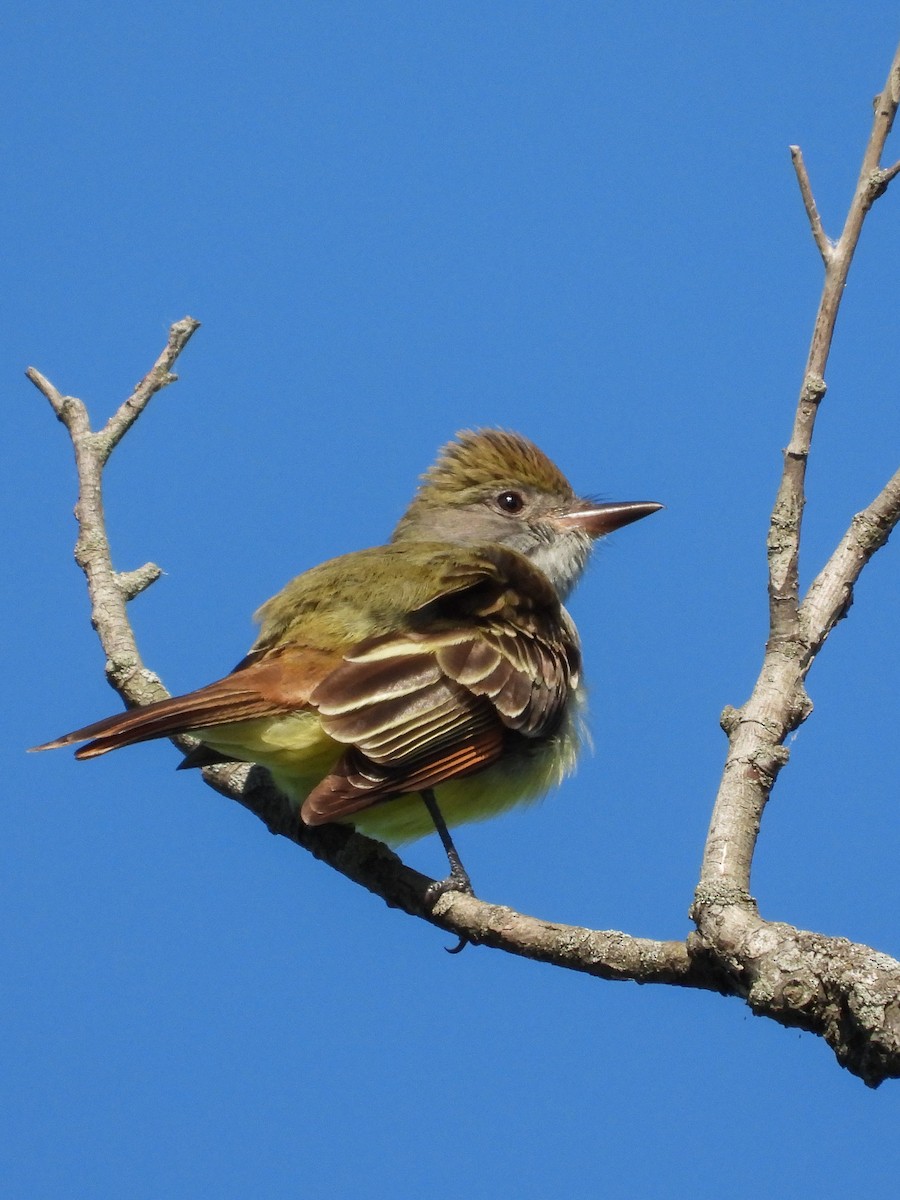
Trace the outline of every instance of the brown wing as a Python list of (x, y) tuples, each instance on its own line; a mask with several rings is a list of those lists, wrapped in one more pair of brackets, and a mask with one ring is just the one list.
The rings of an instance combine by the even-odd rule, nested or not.
[(314, 690), (309, 701), (318, 710), (325, 733), (352, 747), (335, 768), (307, 797), (301, 815), (309, 825), (332, 821), (393, 796), (425, 788), (484, 767), (501, 755), (504, 731), (490, 703), (453, 681), (441, 670), (434, 653), (424, 646), (409, 654), (410, 644), (396, 637), (360, 646), (358, 650), (377, 654), (376, 658), (354, 656), (335, 670)]
[(257, 662), (249, 658), (231, 674), (194, 692), (170, 698), (101, 720), (35, 748), (40, 751), (91, 740), (75, 752), (77, 759), (88, 759), (130, 744), (235, 722), (300, 710), (307, 706), (309, 693), (333, 665), (335, 656), (304, 647), (290, 646), (280, 648)]
[(353, 747), (305, 801), (301, 813), (307, 824), (318, 824), (348, 816), (381, 800), (424, 789), (482, 769), (499, 758), (510, 736), (544, 737), (557, 727), (578, 673), (579, 655), (575, 633), (547, 581), (518, 555), (492, 547), (471, 587), (431, 602), (412, 618), (409, 630), (361, 642), (309, 695), (328, 735)]

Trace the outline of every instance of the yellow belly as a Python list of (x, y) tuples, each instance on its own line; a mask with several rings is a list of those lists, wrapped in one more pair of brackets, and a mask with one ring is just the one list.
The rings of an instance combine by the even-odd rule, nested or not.
[[(555, 787), (574, 769), (580, 742), (577, 731), (570, 724), (553, 738), (536, 744), (526, 744), (524, 752), (509, 755), (479, 773), (439, 785), (433, 791), (447, 826), (452, 827), (493, 817), (518, 804), (535, 802)], [(395, 845), (416, 840), (434, 831), (434, 826), (419, 793), (412, 793), (381, 803), (354, 815), (351, 822), (360, 832)]]
[(201, 741), (215, 750), (241, 761), (251, 762), (264, 767), (269, 771), (278, 787), (298, 810), (307, 796), (334, 767), (348, 748), (326, 735), (316, 713), (300, 712), (279, 717), (240, 722), (193, 731)]
[[(576, 700), (558, 731), (550, 738), (532, 742), (521, 738), (516, 750), (481, 772), (437, 786), (433, 791), (448, 827), (488, 819), (520, 803), (534, 802), (560, 783), (574, 768), (584, 733)], [(298, 809), (309, 793), (330, 772), (348, 748), (325, 734), (315, 713), (298, 713), (276, 718), (267, 718), (195, 731), (203, 743), (234, 758), (259, 764), (269, 770), (276, 785)], [(414, 841), (434, 831), (432, 821), (418, 792), (375, 803), (372, 807), (346, 818), (342, 823), (351, 824), (361, 832), (393, 845)]]

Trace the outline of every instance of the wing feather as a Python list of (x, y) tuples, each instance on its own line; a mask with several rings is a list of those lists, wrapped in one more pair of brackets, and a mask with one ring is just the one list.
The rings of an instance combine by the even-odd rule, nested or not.
[(302, 817), (307, 824), (316, 825), (341, 819), (395, 796), (438, 786), (442, 782), (481, 770), (499, 758), (502, 751), (502, 737), (496, 725), (464, 744), (456, 746), (439, 757), (433, 757), (424, 762), (411, 764), (401, 781), (389, 768), (379, 769), (367, 759), (361, 759), (355, 750), (347, 753), (336, 768), (309, 795), (302, 808)]
[(351, 747), (334, 769), (308, 796), (301, 810), (309, 825), (340, 819), (380, 801), (427, 788), (484, 768), (499, 758), (512, 735), (538, 738), (551, 735), (561, 720), (579, 670), (579, 651), (575, 631), (547, 580), (518, 554), (489, 546), (480, 571), (469, 574), (468, 586), (431, 600), (405, 629), (364, 640), (344, 656), (344, 661), (310, 694), (327, 734)]

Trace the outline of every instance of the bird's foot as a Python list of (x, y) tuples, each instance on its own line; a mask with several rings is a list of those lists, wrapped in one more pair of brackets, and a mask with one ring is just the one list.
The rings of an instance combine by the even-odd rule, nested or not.
[(456, 892), (473, 896), (475, 895), (469, 876), (458, 860), (451, 864), (451, 872), (444, 880), (431, 882), (426, 891), (426, 901), (432, 908), (440, 897), (449, 892)]
[[(469, 876), (458, 862), (452, 865), (450, 874), (443, 880), (433, 882), (426, 891), (426, 902), (432, 907), (442, 895), (451, 892), (456, 892), (474, 896), (474, 891)], [(459, 954), (471, 940), (468, 936), (460, 934), (457, 945), (444, 948), (448, 954)]]

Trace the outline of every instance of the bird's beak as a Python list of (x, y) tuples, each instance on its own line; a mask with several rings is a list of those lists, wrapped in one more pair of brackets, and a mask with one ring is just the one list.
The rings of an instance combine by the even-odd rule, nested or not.
[(582, 530), (594, 538), (602, 536), (645, 517), (663, 508), (663, 504), (646, 501), (618, 502), (599, 504), (588, 501), (577, 501), (568, 511), (556, 516), (554, 520), (561, 530), (574, 529)]

